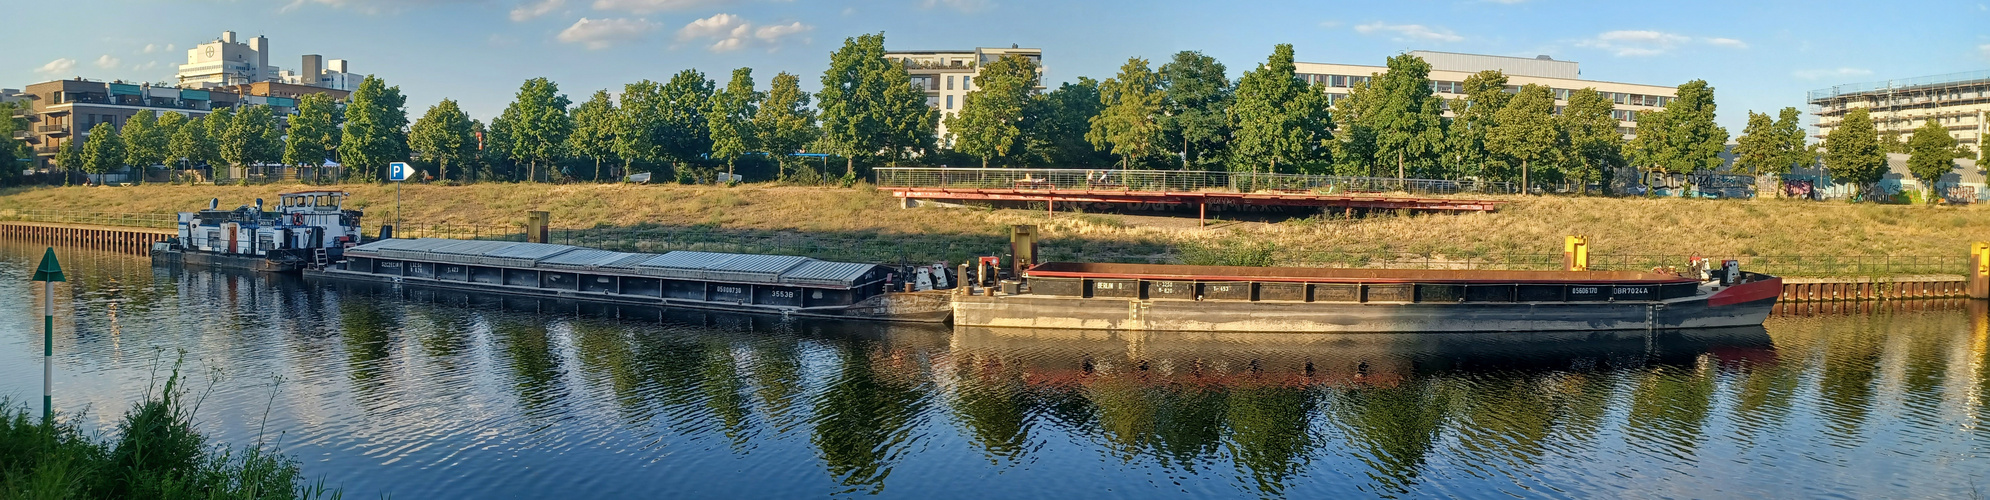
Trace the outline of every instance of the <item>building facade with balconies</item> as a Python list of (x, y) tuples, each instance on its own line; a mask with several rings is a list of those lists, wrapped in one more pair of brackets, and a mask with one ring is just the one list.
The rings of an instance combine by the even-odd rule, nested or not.
[(24, 139), (35, 152), (33, 169), (50, 169), (55, 156), (62, 148), (86, 139), (92, 128), (99, 124), (109, 124), (120, 129), (133, 115), (148, 110), (160, 113), (178, 113), (192, 118), (205, 116), (213, 111), (244, 105), (269, 105), (280, 118), (296, 113), (297, 99), (303, 93), (321, 93), (342, 101), (347, 95), (346, 91), (267, 82), (214, 89), (156, 87), (151, 85), (71, 79), (30, 84), (21, 95), (21, 101), (26, 103), (27, 134)]
[(970, 50), (920, 50), (887, 52), (885, 58), (903, 65), (915, 86), (925, 91), (928, 104), (940, 110), (942, 116), (935, 132), (941, 147), (952, 147), (953, 140), (946, 127), (946, 119), (958, 113), (965, 102), (965, 95), (974, 88), (974, 81), (983, 65), (997, 61), (1004, 55), (1018, 55), (1036, 63), (1040, 76), (1042, 72), (1042, 49), (1012, 47), (1008, 48), (977, 48)]
[[(1517, 92), (1523, 85), (1536, 84), (1549, 87), (1556, 98), (1555, 112), (1559, 113), (1573, 91), (1592, 87), (1614, 103), (1612, 115), (1619, 121), (1619, 131), (1627, 137), (1635, 136), (1637, 114), (1661, 109), (1676, 97), (1676, 87), (1621, 83), (1581, 79), (1578, 62), (1555, 60), (1545, 55), (1531, 58), (1425, 51), (1412, 51), (1407, 54), (1422, 58), (1433, 67), (1429, 75), (1435, 95), (1445, 100), (1445, 118), (1455, 116), (1449, 108), (1451, 100), (1465, 98), (1463, 81), (1481, 71), (1500, 70), (1508, 79), (1507, 92)], [(1382, 66), (1296, 62), (1294, 66), (1299, 77), (1306, 82), (1324, 84), (1330, 103), (1346, 98), (1353, 88), (1388, 70)]]
[(1814, 137), (1820, 140), (1838, 127), (1845, 114), (1854, 108), (1866, 108), (1880, 134), (1899, 134), (1903, 139), (1929, 120), (1934, 120), (1949, 132), (1961, 146), (1980, 156), (1986, 134), (1990, 134), (1990, 70), (1842, 85), (1807, 92), (1807, 102), (1816, 120)]

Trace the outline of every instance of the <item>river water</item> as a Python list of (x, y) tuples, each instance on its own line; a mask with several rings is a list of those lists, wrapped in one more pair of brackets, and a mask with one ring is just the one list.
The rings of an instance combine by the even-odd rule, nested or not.
[[(443, 498), (1178, 497), (1978, 497), (1990, 492), (1990, 342), (1982, 303), (1950, 301), (1783, 311), (1763, 328), (1647, 334), (1462, 335), (1144, 335), (907, 327), (577, 304), (194, 270), (154, 269), (144, 257), (58, 248), (70, 282), (57, 288), (55, 399), (59, 410), (93, 430), (113, 434), (116, 419), (184, 353), (203, 431), (225, 443), (272, 442), (349, 497)], [(39, 411), (42, 288), (27, 281), (42, 248), (0, 241), (0, 395)]]

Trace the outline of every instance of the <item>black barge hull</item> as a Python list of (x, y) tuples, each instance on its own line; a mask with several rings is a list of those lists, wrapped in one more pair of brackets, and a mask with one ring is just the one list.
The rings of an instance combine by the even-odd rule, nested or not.
[(158, 265), (250, 270), (260, 272), (287, 274), (296, 274), (304, 268), (303, 262), (274, 260), (261, 256), (221, 254), (197, 251), (189, 251), (176, 248), (156, 246), (149, 251), (153, 264)]

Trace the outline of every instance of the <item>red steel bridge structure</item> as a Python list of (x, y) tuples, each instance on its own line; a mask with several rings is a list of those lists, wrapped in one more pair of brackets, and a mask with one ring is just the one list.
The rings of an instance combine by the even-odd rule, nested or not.
[[(1057, 203), (1166, 204), (1198, 207), (1198, 219), (1205, 219), (1209, 205), (1306, 207), (1325, 208), (1405, 210), (1440, 212), (1488, 212), (1496, 210), (1502, 201), (1456, 197), (1467, 194), (1505, 194), (1518, 192), (1514, 184), (1465, 181), (1191, 171), (1160, 171), (988, 168), (879, 168), (875, 170), (877, 188), (905, 200), (1044, 202), (1054, 212)], [(1448, 195), (1440, 197), (1413, 194)]]

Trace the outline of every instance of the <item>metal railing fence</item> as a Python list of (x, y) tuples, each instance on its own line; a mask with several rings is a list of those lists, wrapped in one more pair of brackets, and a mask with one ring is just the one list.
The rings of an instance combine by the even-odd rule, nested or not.
[(169, 229), (175, 228), (177, 223), (177, 215), (172, 213), (124, 213), (80, 212), (45, 210), (0, 210), (0, 221), (17, 221), (62, 224), (78, 224)]
[(874, 169), (875, 183), (880, 188), (1026, 189), (1061, 190), (1179, 192), (1206, 191), (1242, 192), (1275, 191), (1325, 193), (1405, 192), (1416, 194), (1445, 194), (1468, 193), (1508, 194), (1520, 192), (1517, 183), (1472, 180), (1416, 179), (1240, 172), (1094, 169), (885, 167)]

